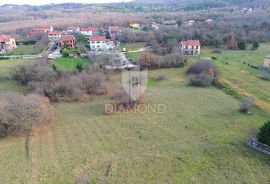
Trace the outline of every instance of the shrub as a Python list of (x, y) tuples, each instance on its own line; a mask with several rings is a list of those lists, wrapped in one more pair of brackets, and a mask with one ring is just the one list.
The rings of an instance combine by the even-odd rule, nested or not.
[(246, 50), (247, 44), (246, 46), (246, 41), (245, 40), (241, 40), (241, 39), (237, 41), (237, 45), (240, 50)]
[(155, 78), (156, 81), (161, 81), (166, 79), (165, 75), (161, 74), (156, 77)]
[(257, 50), (259, 47), (260, 46), (258, 42), (256, 42), (256, 41), (252, 43), (251, 51), (252, 50)]
[(51, 119), (52, 114), (49, 109), (49, 103), (48, 99), (35, 94), (31, 94), (27, 96), (22, 95), (13, 93), (7, 93), (0, 97), (0, 136), (12, 135), (20, 133), (25, 133), (31, 130), (38, 125), (48, 123)]
[(205, 87), (209, 86), (213, 83), (214, 77), (214, 75), (208, 72), (204, 71), (202, 73), (198, 74), (190, 74), (189, 77), (189, 84), (193, 86), (200, 87)]
[(217, 78), (219, 74), (219, 72), (217, 68), (211, 61), (212, 60), (201, 60), (191, 66), (187, 71), (188, 74), (193, 74), (197, 75), (203, 73), (203, 72), (207, 72), (214, 75), (212, 76), (215, 78)]
[(164, 56), (158, 56), (149, 54), (151, 53), (147, 53), (143, 55), (142, 55), (138, 61), (138, 63), (141, 67), (160, 68), (168, 68), (177, 67), (181, 67), (185, 65), (187, 61), (187, 58), (183, 55), (179, 53), (174, 53), (168, 54)]
[(215, 49), (211, 52), (214, 53), (221, 53), (221, 50), (217, 49)]
[(34, 64), (23, 64), (11, 71), (11, 78), (12, 78), (19, 81), (23, 84), (26, 84), (31, 81), (55, 81), (57, 76), (57, 73), (52, 69), (54, 68), (49, 67), (48, 64), (44, 63), (36, 63)]
[(258, 141), (269, 146), (270, 146), (270, 121), (267, 121), (260, 129), (260, 130), (257, 137), (258, 137)]
[(240, 111), (243, 113), (250, 113), (251, 108), (255, 106), (256, 104), (255, 98), (254, 100), (252, 97), (246, 97), (244, 98), (240, 101)]
[(211, 56), (212, 60), (217, 60), (217, 57), (213, 56), (212, 57)]

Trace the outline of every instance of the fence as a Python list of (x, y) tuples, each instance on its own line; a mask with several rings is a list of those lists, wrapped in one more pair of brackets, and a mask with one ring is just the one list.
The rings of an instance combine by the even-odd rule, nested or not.
[(253, 148), (256, 149), (256, 150), (266, 154), (270, 155), (270, 146), (268, 146), (257, 141), (256, 138), (250, 138), (248, 141), (248, 145)]

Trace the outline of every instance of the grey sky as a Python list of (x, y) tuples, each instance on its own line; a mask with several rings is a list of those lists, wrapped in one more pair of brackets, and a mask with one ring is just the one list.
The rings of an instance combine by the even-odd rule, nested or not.
[(119, 2), (126, 2), (131, 0), (0, 0), (0, 5), (9, 4), (23, 4), (38, 5), (54, 3), (71, 3), (69, 2), (76, 3), (102, 3)]

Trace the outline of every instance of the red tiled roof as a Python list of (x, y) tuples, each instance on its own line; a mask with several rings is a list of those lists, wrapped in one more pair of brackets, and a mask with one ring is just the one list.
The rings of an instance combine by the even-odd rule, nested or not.
[(0, 35), (0, 41), (3, 42), (10, 41), (11, 38), (13, 38), (9, 35)]
[(188, 40), (186, 41), (182, 41), (181, 44), (185, 46), (200, 46), (201, 45), (199, 40)]
[(75, 41), (75, 37), (72, 35), (64, 35), (61, 37), (61, 41)]
[(49, 32), (48, 35), (64, 35), (66, 33), (59, 31), (55, 31), (53, 32)]
[(81, 28), (81, 31), (97, 31), (98, 29), (94, 27), (89, 27), (85, 28)]
[(109, 40), (105, 37), (107, 36), (90, 36), (89, 39), (91, 41), (107, 41)]

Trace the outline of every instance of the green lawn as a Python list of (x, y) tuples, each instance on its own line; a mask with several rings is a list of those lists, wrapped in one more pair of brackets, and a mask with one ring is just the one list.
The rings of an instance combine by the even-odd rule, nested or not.
[(11, 55), (32, 55), (36, 54), (35, 49), (34, 51), (34, 46), (32, 45), (18, 45), (18, 47), (8, 54)]
[(79, 63), (83, 65), (84, 67), (88, 64), (88, 60), (87, 59), (77, 58), (67, 58), (64, 57), (56, 59), (55, 64), (57, 68), (57, 69), (64, 70), (68, 70), (73, 71), (71, 70), (76, 70), (77, 63), (78, 65)]
[[(66, 103), (54, 103), (51, 108), (55, 114), (54, 122), (46, 129), (32, 136), (30, 140), (30, 159), (26, 159), (25, 142), (25, 137), (11, 137), (0, 140), (0, 175), (1, 183), (74, 184), (77, 179), (83, 177), (89, 177), (95, 183), (194, 183), (220, 184), (235, 183), (257, 184), (269, 182), (270, 163), (269, 156), (260, 153), (246, 146), (249, 131), (262, 125), (269, 117), (269, 113), (255, 108), (251, 116), (238, 113), (239, 102), (232, 97), (213, 87), (207, 88), (197, 88), (186, 86), (187, 77), (185, 73), (187, 67), (179, 69), (170, 69), (154, 70), (149, 72), (149, 78), (153, 78), (161, 74), (166, 75), (166, 80), (158, 82), (150, 80), (146, 95), (147, 102), (152, 105), (157, 104), (166, 104), (166, 113), (162, 114), (156, 113), (124, 113), (107, 116), (103, 115), (105, 103), (112, 103), (109, 97), (97, 97), (88, 102)], [(222, 77), (232, 77), (229, 72), (233, 73), (236, 69), (250, 72), (248, 67), (238, 68), (242, 65), (232, 64), (225, 66), (217, 63), (221, 69)], [(0, 62), (0, 71), (6, 72), (9, 68), (15, 65), (17, 61), (12, 62)], [(247, 79), (245, 84), (256, 85), (251, 80)], [(9, 85), (19, 85), (6, 82), (6, 89), (10, 89)], [(269, 87), (262, 90), (269, 91)], [(116, 75), (115, 79), (120, 79)], [(203, 55), (207, 55), (206, 51)]]
[(146, 43), (142, 42), (138, 42), (140, 43), (133, 43), (127, 44), (120, 46), (121, 49), (126, 48), (126, 50), (127, 52), (137, 50), (143, 48), (144, 48)]
[(144, 52), (131, 52), (133, 53), (128, 53), (127, 56), (128, 60), (129, 58), (132, 59), (134, 61), (138, 60), (141, 56), (143, 53)]
[(9, 80), (10, 72), (10, 71), (18, 65), (21, 64), (29, 62), (34, 62), (37, 60), (33, 59), (22, 59), (18, 60), (0, 60), (0, 94), (2, 94), (8, 92), (17, 92), (25, 94), (27, 94), (27, 88), (18, 82), (17, 81)]
[[(253, 63), (259, 65), (263, 65), (264, 57), (270, 53), (270, 44), (261, 44), (260, 48), (255, 51), (245, 50), (247, 51), (238, 51), (222, 50), (222, 53), (218, 54), (213, 54), (211, 49), (203, 49), (202, 53), (201, 58), (206, 57), (210, 57), (215, 56), (218, 60), (214, 61), (220, 70), (221, 78), (225, 79), (228, 84), (229, 82), (233, 88), (241, 90), (243, 94), (251, 95), (261, 101), (261, 103), (265, 103), (269, 105), (268, 109), (270, 109), (270, 82), (262, 80), (257, 76), (261, 75), (262, 71), (252, 68), (247, 63)], [(229, 64), (227, 65), (223, 63), (226, 59)], [(196, 60), (195, 58), (192, 59)]]

